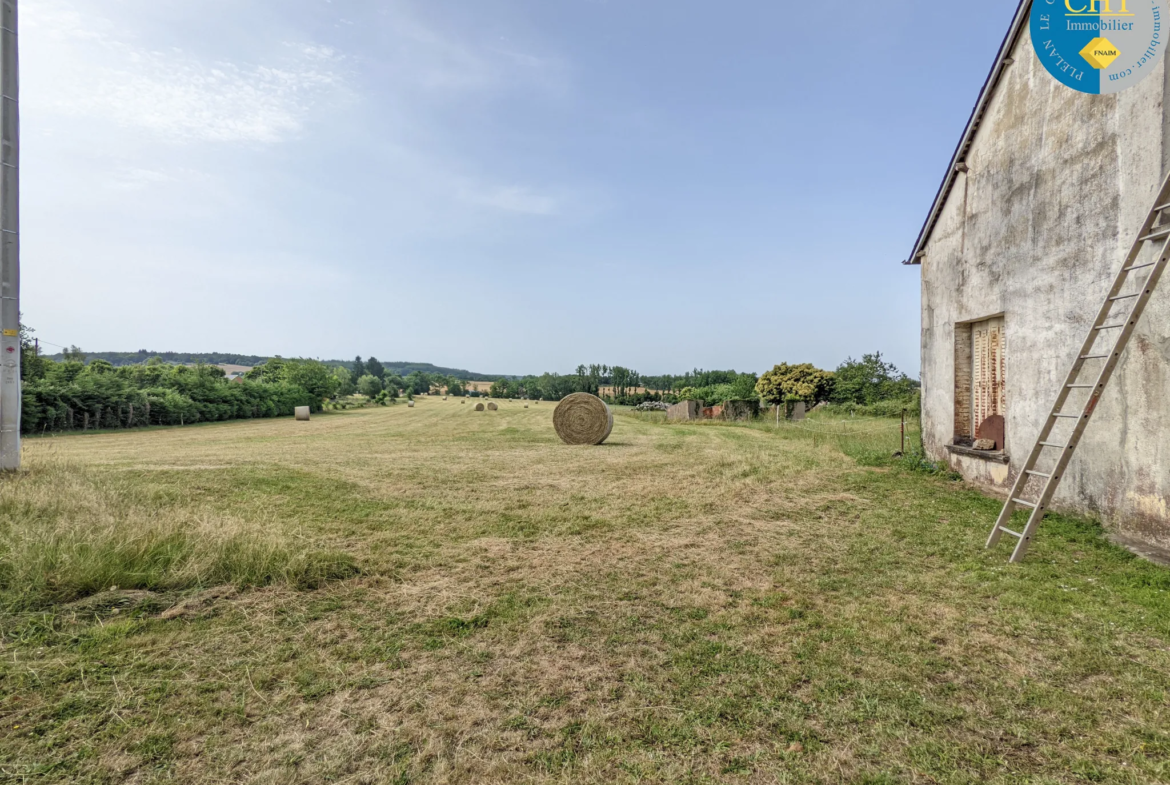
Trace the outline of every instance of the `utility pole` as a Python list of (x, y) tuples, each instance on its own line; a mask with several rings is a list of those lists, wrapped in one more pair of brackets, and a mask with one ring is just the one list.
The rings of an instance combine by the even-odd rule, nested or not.
[(19, 108), (18, 37), (17, 0), (0, 0), (0, 470), (6, 471), (20, 469), (20, 425), (21, 421), (19, 263)]

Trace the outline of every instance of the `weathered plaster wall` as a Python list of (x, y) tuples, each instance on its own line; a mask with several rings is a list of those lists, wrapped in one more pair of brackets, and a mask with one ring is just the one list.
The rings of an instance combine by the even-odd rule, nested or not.
[[(1159, 187), (1170, 156), (1164, 100), (1170, 89), (1163, 67), (1135, 87), (1116, 96), (1084, 96), (1061, 85), (1042, 69), (1025, 34), (1013, 51), (1014, 61), (998, 86), (966, 161), (971, 171), (958, 177), (927, 247), (922, 266), (923, 431), (926, 449), (935, 460), (945, 460), (973, 481), (1000, 487), (1010, 484), (1036, 438), (1069, 367)], [(1100, 515), (1109, 526), (1152, 543), (1170, 544), (1170, 281), (1166, 278), (1147, 310), (1077, 452), (1054, 505)], [(1012, 459), (1009, 473), (974, 458), (954, 458), (946, 449), (955, 432), (955, 325), (1003, 313), (1007, 335), (1007, 451)]]

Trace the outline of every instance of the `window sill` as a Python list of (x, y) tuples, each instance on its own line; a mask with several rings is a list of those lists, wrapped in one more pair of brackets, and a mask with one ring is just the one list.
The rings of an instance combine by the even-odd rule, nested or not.
[(1010, 464), (1010, 457), (1005, 453), (1001, 451), (991, 451), (977, 450), (972, 448), (959, 445), (950, 444), (946, 445), (946, 449), (953, 454), (976, 458), (992, 462), (1004, 464)]

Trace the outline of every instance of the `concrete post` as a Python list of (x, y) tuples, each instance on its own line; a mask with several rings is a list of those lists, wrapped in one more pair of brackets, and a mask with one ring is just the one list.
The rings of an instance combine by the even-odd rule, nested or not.
[(17, 23), (17, 0), (0, 0), (0, 470), (14, 470), (20, 468), (20, 422), (21, 418), (19, 264), (19, 89)]

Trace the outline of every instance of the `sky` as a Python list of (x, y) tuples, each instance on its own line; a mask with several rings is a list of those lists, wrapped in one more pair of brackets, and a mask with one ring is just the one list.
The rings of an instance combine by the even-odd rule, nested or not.
[(847, 357), (879, 351), (913, 377), (919, 372), (919, 269), (898, 264), (908, 256), (1016, 7), (1016, 0), (986, 0), (975, 14), (963, 3), (914, 0), (779, 3), (774, 0), (94, 0), (24, 0), (21, 4), (22, 152), (22, 312), (45, 346), (76, 344), (91, 351), (212, 351), (333, 359), (370, 355), (501, 374), (568, 372), (581, 363), (624, 365), (650, 375), (709, 368), (763, 371), (780, 362), (810, 362), (832, 369)]

